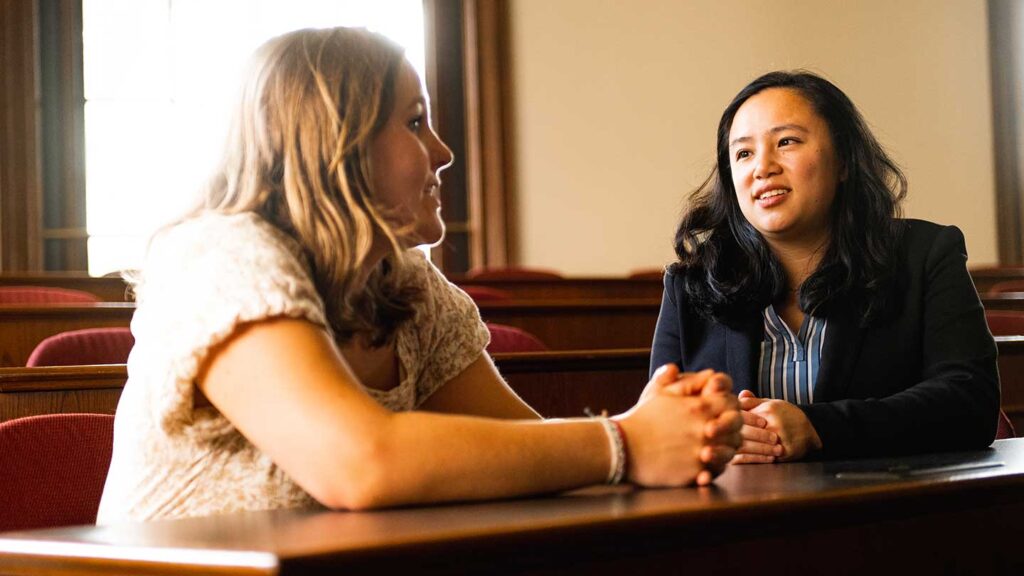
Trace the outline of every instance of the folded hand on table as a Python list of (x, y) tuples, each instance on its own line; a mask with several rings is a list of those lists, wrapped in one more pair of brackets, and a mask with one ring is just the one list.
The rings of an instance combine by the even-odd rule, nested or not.
[(751, 391), (742, 391), (739, 395), (739, 401), (742, 412), (743, 425), (741, 429), (742, 441), (732, 463), (769, 463), (777, 461), (793, 461), (804, 457), (810, 452), (822, 449), (821, 440), (813, 426), (804, 413), (795, 405), (782, 400), (757, 398)]

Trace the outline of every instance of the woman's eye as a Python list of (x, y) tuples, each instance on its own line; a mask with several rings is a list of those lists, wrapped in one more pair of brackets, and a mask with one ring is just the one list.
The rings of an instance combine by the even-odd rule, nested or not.
[(737, 160), (744, 159), (750, 156), (750, 152), (746, 150), (741, 150), (737, 152), (735, 156)]
[(784, 146), (796, 142), (793, 138), (785, 137), (787, 138), (782, 138), (779, 142), (779, 146)]
[(423, 116), (417, 116), (409, 121), (408, 125), (411, 130), (415, 131), (419, 131), (423, 125), (424, 120)]

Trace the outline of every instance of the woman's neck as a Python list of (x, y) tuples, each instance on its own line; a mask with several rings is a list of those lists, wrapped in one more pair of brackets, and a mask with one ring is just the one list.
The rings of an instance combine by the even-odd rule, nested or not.
[(768, 241), (770, 249), (781, 265), (785, 274), (788, 291), (794, 295), (807, 278), (817, 270), (828, 248), (830, 236), (826, 234), (821, 237), (812, 241), (792, 242)]
[(366, 284), (373, 271), (379, 267), (386, 256), (388, 251), (386, 247), (377, 242), (374, 242), (356, 276), (356, 285), (360, 291)]

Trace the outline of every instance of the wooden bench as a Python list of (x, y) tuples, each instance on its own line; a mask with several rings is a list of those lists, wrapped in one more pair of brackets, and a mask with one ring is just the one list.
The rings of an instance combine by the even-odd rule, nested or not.
[(122, 302), (129, 301), (127, 285), (121, 277), (93, 277), (79, 273), (71, 272), (21, 273), (7, 272), (0, 274), (0, 286), (37, 286), (72, 289), (92, 293), (99, 297), (102, 301), (111, 302)]
[[(611, 301), (579, 300), (553, 301), (522, 301), (484, 302), (480, 304), (481, 317), (486, 321), (519, 327), (537, 336), (552, 350), (576, 350), (650, 347), (661, 301), (653, 299)], [(34, 348), (44, 338), (63, 331), (94, 327), (129, 326), (135, 307), (133, 303), (104, 303), (95, 304), (0, 305), (0, 366), (8, 367), (23, 366)]]
[(1001, 388), (1001, 407), (1010, 419), (1018, 435), (1024, 438), (1024, 336), (1005, 336), (996, 338), (999, 353), (998, 366), (1000, 374)]
[(1024, 279), (1024, 267), (986, 267), (984, 268), (969, 269), (969, 272), (979, 293), (983, 294), (989, 290), (995, 283), (1011, 280), (1019, 280)]
[(133, 303), (120, 303), (105, 302), (92, 304), (0, 305), (0, 367), (16, 367), (24, 365), (35, 346), (46, 337), (65, 331), (78, 329), (116, 326), (125, 327), (129, 326), (135, 307)]
[[(635, 403), (648, 379), (649, 349), (644, 349), (496, 354), (494, 359), (499, 369), (514, 390), (545, 417), (582, 416), (585, 407), (597, 412), (605, 409), (612, 413), (623, 412)], [(0, 368), (0, 421), (36, 414), (81, 412), (113, 414), (127, 377), (126, 365), (106, 365), (33, 368)]]
[(509, 293), (514, 299), (561, 300), (593, 299), (595, 300), (661, 298), (663, 290), (663, 279), (640, 279), (605, 277), (579, 277), (559, 279), (526, 279), (480, 280), (468, 279), (458, 275), (448, 275), (449, 280), (461, 287), (474, 286), (497, 289)]
[(1024, 311), (1024, 292), (1009, 292), (1000, 294), (982, 296), (982, 303), (986, 310), (1009, 310)]
[(609, 349), (650, 347), (660, 308), (660, 299), (648, 298), (642, 299), (601, 300), (587, 299), (563, 300), (541, 300), (485, 301), (479, 303), (481, 317), (486, 321), (514, 326), (532, 333), (553, 350)]
[[(449, 274), (448, 279), (460, 286), (479, 286), (498, 289), (510, 293), (514, 299), (616, 299), (661, 298), (663, 287), (662, 278), (589, 277), (569, 277), (561, 279), (521, 279), (487, 280), (470, 279), (458, 274)], [(77, 272), (43, 272), (31, 273), (8, 272), (0, 274), (0, 286), (31, 285), (75, 289), (97, 294), (103, 301), (116, 302), (129, 301), (126, 283), (119, 277), (93, 277)], [(1007, 280), (1024, 279), (1024, 268), (989, 268), (969, 270), (979, 293), (983, 294), (996, 283)]]
[(57, 413), (92, 413), (113, 414), (127, 378), (126, 365), (115, 365), (45, 367), (31, 368), (0, 368), (0, 421), (35, 415)]
[[(639, 396), (647, 380), (649, 349), (605, 350), (502, 354), (493, 355), (498, 368), (516, 392), (543, 415), (549, 417), (568, 417), (581, 415), (584, 408), (615, 413), (628, 409)], [(0, 421), (35, 414), (71, 412), (113, 413), (127, 376), (125, 365), (39, 368), (0, 368)], [(1002, 392), (1001, 405), (1019, 432), (1024, 436), (1024, 337), (997, 337)]]

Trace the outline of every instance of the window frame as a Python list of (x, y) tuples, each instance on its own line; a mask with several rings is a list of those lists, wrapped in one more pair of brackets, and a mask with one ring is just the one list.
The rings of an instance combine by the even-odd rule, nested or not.
[[(0, 271), (87, 271), (87, 234), (85, 223), (84, 94), (82, 76), (82, 7), (79, 1), (29, 0), (0, 3), (0, 58), (4, 71), (0, 92)], [(508, 126), (507, 32), (507, 5), (505, 1), (449, 0), (424, 0), (427, 52), (427, 84), (433, 97), (434, 115), (441, 136), (456, 151), (457, 163), (445, 173), (444, 199), (450, 238), (432, 253), (445, 272), (459, 273), (473, 267), (509, 264), (512, 260), (508, 232), (511, 220), (510, 151)]]

